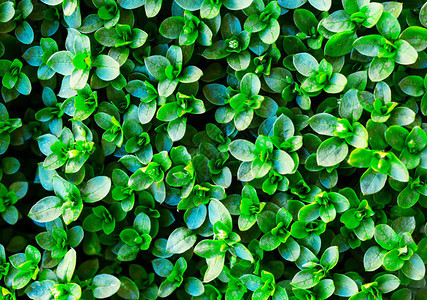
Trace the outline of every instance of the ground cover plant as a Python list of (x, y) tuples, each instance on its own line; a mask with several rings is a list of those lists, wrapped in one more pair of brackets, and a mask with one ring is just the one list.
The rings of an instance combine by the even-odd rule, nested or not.
[(427, 4), (421, 0), (389, 1), (341, 0), (0, 0), (0, 77), (2, 83), (0, 109), (0, 299), (70, 300), (113, 299), (264, 299), (285, 300), (364, 299), (426, 300), (425, 265), (427, 258), (426, 216), (427, 200)]

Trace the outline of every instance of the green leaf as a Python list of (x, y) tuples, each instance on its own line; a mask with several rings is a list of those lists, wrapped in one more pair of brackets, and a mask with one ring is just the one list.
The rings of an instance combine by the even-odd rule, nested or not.
[(290, 174), (294, 172), (295, 164), (294, 160), (292, 158), (289, 154), (284, 151), (280, 150), (275, 150), (273, 153), (273, 167), (276, 172), (283, 175), (284, 174)]
[(247, 140), (239, 139), (230, 143), (229, 146), (230, 153), (237, 159), (244, 162), (248, 162), (252, 161), (256, 158), (255, 151), (255, 145)]
[(239, 53), (234, 53), (230, 54), (227, 58), (227, 62), (230, 67), (235, 70), (238, 71), (246, 69), (250, 64), (251, 60), (251, 56), (249, 51), (246, 50)]
[(278, 21), (274, 19), (272, 19), (271, 21), (270, 19), (270, 24), (265, 28), (259, 32), (259, 37), (263, 43), (264, 43), (268, 45), (273, 44), (278, 38), (280, 34), (280, 25)]
[(13, 289), (21, 289), (27, 285), (31, 280), (32, 272), (18, 272), (15, 277), (13, 277), (12, 281), (12, 285), (11, 283)]
[(290, 261), (295, 261), (299, 258), (301, 251), (300, 245), (291, 237), (289, 237), (286, 243), (279, 246), (279, 252), (284, 259)]
[(160, 96), (164, 97), (168, 97), (173, 94), (173, 93), (178, 85), (179, 81), (178, 79), (172, 80), (167, 78), (159, 82), (158, 87), (158, 91)]
[(132, 31), (133, 36), (133, 40), (131, 46), (130, 44), (130, 48), (138, 48), (140, 47), (146, 42), (148, 35), (146, 32), (140, 29), (134, 28)]
[(334, 94), (339, 93), (344, 89), (347, 83), (347, 80), (345, 76), (343, 75), (335, 72), (329, 80), (327, 84), (323, 87), (324, 91), (330, 94)]
[(10, 1), (7, 1), (0, 4), (0, 22), (5, 23), (9, 22), (13, 17), (15, 15), (14, 2)]
[(257, 14), (252, 14), (245, 20), (244, 25), (244, 29), (250, 33), (254, 33), (259, 32), (267, 27), (267, 26), (268, 25), (261, 21), (260, 16)]
[[(54, 281), (48, 280), (44, 280), (41, 282), (37, 281), (33, 283), (26, 288), (25, 292), (28, 297), (32, 299), (36, 299), (39, 297), (46, 297), (46, 298), (50, 297), (51, 290), (53, 289), (54, 285)], [(4, 289), (3, 292), (4, 294)]]
[[(314, 14), (310, 11), (305, 9), (296, 9), (294, 12), (293, 17), (295, 25), (297, 26), (300, 31), (307, 34), (310, 33), (310, 32), (313, 27), (317, 27), (318, 23), (319, 23), (316, 18)], [(280, 5), (284, 7), (283, 3), (278, 2)], [(292, 53), (287, 53), (290, 54)]]
[(159, 80), (163, 80), (166, 78), (165, 71), (167, 66), (171, 64), (168, 59), (162, 56), (158, 55), (154, 55), (148, 57), (144, 59), (145, 66), (146, 66), (149, 73), (155, 78)]
[(367, 72), (366, 71), (362, 72), (357, 72), (352, 74), (348, 76), (348, 82), (345, 89), (350, 88), (344, 95), (340, 104), (339, 105), (339, 113), (341, 117), (351, 120), (357, 121), (361, 116), (363, 112), (363, 108), (360, 104), (357, 95), (357, 89), (352, 88), (354, 84), (358, 84), (354, 81), (356, 80), (360, 81), (355, 77), (363, 77), (359, 80), (363, 83), (361, 87), (356, 87), (362, 90), (366, 87), (367, 79)]
[(398, 39), (394, 44), (397, 48), (396, 55), (394, 59), (396, 63), (403, 65), (409, 65), (415, 63), (418, 58), (418, 55), (417, 50), (406, 41), (402, 39)]
[(23, 181), (16, 181), (9, 186), (9, 190), (14, 192), (17, 198), (17, 199), (21, 199), (27, 194), (28, 188), (28, 183)]
[(279, 0), (278, 2), (280, 6), (281, 6), (287, 9), (295, 9), (303, 5), (308, 1), (306, 0)]
[(397, 202), (400, 207), (405, 208), (409, 208), (416, 204), (420, 197), (420, 193), (408, 186), (409, 187), (404, 188), (399, 194), (397, 198)]
[(189, 249), (195, 244), (196, 240), (196, 236), (191, 230), (184, 227), (179, 227), (172, 232), (168, 239), (166, 249), (169, 252), (175, 254), (179, 254), (183, 253)]
[(111, 81), (118, 77), (120, 73), (120, 66), (118, 62), (113, 58), (111, 56), (105, 55), (98, 55), (95, 60), (94, 64), (96, 67), (96, 73), (99, 78), (105, 81)]
[(411, 124), (415, 119), (415, 113), (412, 109), (405, 107), (396, 107), (393, 111), (389, 119), (390, 123), (394, 125), (405, 126)]
[(369, 121), (366, 124), (366, 129), (368, 130), (369, 138), (369, 145), (374, 149), (385, 149), (387, 146), (384, 136), (385, 130), (386, 132), (387, 127), (386, 125), (381, 123), (377, 123), (371, 120), (367, 120)]
[(427, 5), (424, 4), (421, 8), (420, 10), (420, 14), (419, 17), (420, 21), (423, 25), (423, 26), (427, 27), (426, 25), (427, 23)]
[(271, 251), (275, 249), (280, 246), (281, 242), (279, 238), (275, 236), (274, 236), (269, 232), (262, 236), (259, 243), (261, 248), (266, 251)]
[(317, 161), (318, 165), (326, 167), (332, 166), (338, 164), (343, 161), (346, 157), (348, 153), (348, 146), (346, 142), (337, 137), (332, 137), (322, 142), (317, 151)]
[(104, 27), (101, 28), (95, 32), (94, 36), (97, 41), (102, 45), (108, 47), (115, 47), (116, 43), (120, 41), (120, 37), (116, 34), (116, 30), (114, 28), (110, 28), (108, 29)]
[(202, 4), (203, 0), (185, 1), (187, 0), (176, 0), (176, 3), (181, 7), (186, 10), (193, 11), (199, 10)]
[(175, 289), (178, 288), (179, 284), (179, 282), (166, 280), (160, 284), (158, 294), (159, 297), (163, 298), (167, 297), (174, 292)]
[[(400, 39), (402, 39), (406, 41), (418, 52), (424, 51), (427, 47), (427, 29), (422, 27), (416, 26), (410, 26), (404, 30), (400, 36)], [(421, 11), (420, 13), (420, 19), (421, 17)], [(426, 7), (425, 4), (424, 7)]]
[(364, 172), (360, 180), (360, 184), (361, 190), (364, 195), (374, 194), (378, 192), (383, 188), (385, 184), (387, 179), (387, 175), (375, 172), (373, 169), (369, 168), (368, 170)]
[(20, 72), (18, 80), (15, 86), (16, 90), (20, 93), (24, 95), (29, 95), (31, 92), (31, 84), (30, 80), (26, 74)]
[(381, 267), (384, 257), (387, 252), (388, 251), (384, 250), (377, 246), (372, 246), (365, 252), (363, 260), (365, 271), (371, 272), (376, 270)]
[(252, 1), (253, 0), (223, 0), (223, 2), (222, 2), (225, 7), (230, 10), (236, 10), (236, 11), (245, 9), (246, 8), (251, 5)]
[(9, 206), (2, 212), (2, 216), (5, 221), (6, 222), (11, 225), (12, 225), (16, 224), (19, 218), (19, 213), (18, 209), (14, 206)]
[(275, 136), (281, 138), (281, 140), (285, 141), (294, 136), (295, 130), (295, 128), (291, 119), (287, 116), (283, 114), (278, 117), (274, 123), (273, 128), (274, 137)]
[(256, 215), (245, 215), (241, 214), (239, 217), (238, 222), (238, 226), (240, 231), (245, 231), (250, 229), (256, 222)]
[(216, 257), (207, 259), (206, 261), (208, 266), (204, 275), (203, 282), (207, 283), (213, 280), (219, 276), (223, 269), (225, 260), (225, 255), (221, 255)]
[(316, 271), (313, 267), (313, 269), (309, 268), (311, 269), (306, 269), (299, 272), (292, 278), (291, 285), (296, 288), (305, 289), (309, 289), (315, 286), (319, 283), (320, 279), (315, 275)]
[(244, 245), (240, 243), (236, 243), (233, 248), (233, 250), (236, 256), (240, 258), (251, 262), (252, 264), (254, 261), (254, 259), (251, 253)]
[(73, 14), (73, 13), (76, 9), (78, 6), (78, 2), (73, 0), (67, 0), (63, 1), (63, 8), (64, 14), (65, 16), (69, 16)]
[(141, 169), (139, 169), (133, 174), (132, 174), (129, 180), (129, 187), (136, 191), (141, 191), (146, 189), (155, 181)]
[(335, 273), (332, 278), (334, 282), (335, 288), (334, 294), (340, 297), (350, 297), (354, 295), (358, 292), (358, 287), (355, 281), (346, 275)]
[[(213, 34), (209, 26), (207, 26), (203, 21), (201, 22), (200, 22), (198, 35), (197, 40), (198, 43), (203, 46), (211, 46), (212, 44), (212, 40)], [(185, 43), (181, 43), (183, 44), (187, 44), (189, 42), (188, 39)], [(181, 42), (182, 38), (183, 35), (180, 36), (180, 40)]]
[(203, 72), (197, 67), (193, 66), (189, 66), (185, 68), (184, 68), (181, 74), (178, 79), (179, 79), (180, 82), (185, 83), (190, 83), (198, 81), (199, 79), (203, 74)]
[(382, 294), (388, 293), (398, 288), (400, 284), (400, 282), (399, 278), (394, 275), (390, 274), (385, 274), (376, 278), (375, 280), (378, 284), (378, 289)]
[[(327, 223), (331, 222), (336, 218), (336, 214), (337, 212), (335, 208), (332, 204), (329, 204), (325, 206), (321, 206), (319, 209), (320, 217), (321, 218), (323, 222)], [(322, 184), (324, 184), (323, 182), (322, 180)]]
[(76, 264), (76, 260), (77, 256), (76, 251), (72, 248), (71, 248), (64, 257), (62, 261), (59, 264), (56, 271), (57, 275), (61, 281), (66, 282), (70, 282), (72, 278)]
[(251, 291), (255, 291), (258, 288), (263, 285), (262, 281), (260, 277), (252, 274), (244, 274), (244, 275), (240, 277), (240, 279), (247, 289)]
[[(351, 74), (347, 76), (348, 83), (347, 84), (345, 88), (345, 91), (347, 96), (351, 97), (351, 100), (357, 100), (357, 91), (353, 90), (352, 92), (347, 95), (347, 92), (350, 92), (351, 89), (355, 89), (359, 91), (364, 91), (367, 85), (367, 71), (359, 71)], [(355, 117), (356, 121), (357, 120), (359, 118)], [(356, 109), (357, 107), (354, 109), (357, 111)], [(357, 103), (356, 106), (358, 106)]]
[(184, 215), (184, 219), (189, 229), (194, 230), (200, 227), (206, 219), (207, 211), (206, 205), (201, 205), (187, 209)]
[(315, 115), (309, 119), (309, 124), (312, 129), (319, 134), (331, 136), (335, 135), (334, 134), (334, 132), (338, 124), (338, 119), (334, 116), (327, 113), (320, 113)]
[(320, 216), (319, 209), (319, 205), (316, 203), (312, 203), (314, 204), (310, 204), (306, 205), (300, 209), (298, 215), (298, 219), (301, 220), (305, 222), (310, 222), (316, 219)]
[(364, 26), (368, 28), (371, 28), (377, 24), (381, 18), (383, 14), (383, 10), (384, 10), (383, 4), (377, 3), (368, 3), (364, 6), (361, 2), (360, 7), (360, 12), (364, 14), (365, 14), (366, 18), (362, 24)]
[(122, 8), (130, 10), (131, 9), (135, 9), (140, 7), (144, 4), (137, 0), (119, 0), (118, 3)]
[(389, 12), (383, 12), (377, 24), (377, 28), (380, 34), (389, 40), (396, 40), (399, 36), (401, 32), (401, 28), (399, 23), (397, 19)]
[(299, 53), (294, 55), (293, 56), (293, 63), (297, 71), (304, 76), (308, 77), (316, 74), (317, 71), (319, 67), (319, 65), (316, 59), (311, 55), (307, 53)]
[(334, 293), (335, 289), (334, 283), (332, 279), (324, 279), (319, 282), (319, 284), (314, 287), (313, 290), (319, 298), (324, 299), (326, 299), (330, 297)]
[(120, 288), (116, 295), (118, 295), (124, 299), (130, 299), (135, 300), (140, 298), (140, 293), (138, 287), (135, 283), (135, 282), (128, 278), (124, 276), (120, 277), (121, 284)]
[(156, 274), (161, 277), (166, 277), (170, 275), (173, 270), (174, 266), (169, 260), (162, 258), (157, 258), (159, 259), (154, 259), (152, 262), (153, 269)]
[(413, 233), (415, 229), (416, 225), (415, 226), (415, 221), (414, 217), (400, 217), (393, 221), (392, 226), (392, 227), (399, 236), (406, 232)]
[(349, 14), (343, 10), (339, 10), (332, 13), (326, 18), (323, 20), (322, 24), (326, 29), (332, 32), (339, 32), (350, 31), (352, 32), (356, 25), (352, 22)]
[(320, 264), (324, 267), (329, 270), (335, 267), (335, 266), (338, 262), (339, 256), (338, 248), (337, 246), (334, 246), (327, 248), (322, 255), (321, 259), (320, 260)]
[[(371, 81), (378, 82), (385, 80), (393, 72), (395, 65), (394, 60), (389, 58), (382, 58), (374, 57), (369, 68), (368, 74)], [(397, 59), (396, 62), (398, 62)]]
[(199, 296), (204, 293), (204, 287), (202, 282), (198, 279), (194, 277), (190, 277), (186, 279), (184, 286), (185, 290), (189, 295), (194, 296), (194, 297)]
[(384, 256), (383, 261), (383, 265), (386, 270), (391, 271), (396, 271), (400, 269), (401, 269), (404, 264), (404, 262), (399, 256), (399, 250), (397, 249), (393, 249), (393, 250), (389, 252)]
[(388, 127), (385, 133), (385, 138), (388, 144), (394, 149), (400, 151), (405, 147), (405, 140), (409, 133), (405, 128), (398, 126), (395, 125)]
[(331, 8), (332, 2), (332, 0), (308, 0), (311, 5), (318, 10), (323, 11), (327, 11)]
[(74, 56), (71, 52), (67, 51), (59, 51), (55, 53), (49, 58), (49, 59), (46, 64), (56, 72), (60, 74), (65, 76), (67, 75), (71, 75), (72, 71), (74, 70), (74, 66), (72, 62), (72, 60)]
[(230, 214), (226, 207), (225, 207), (223, 203), (216, 199), (211, 199), (208, 210), (209, 210), (209, 219), (212, 225), (213, 225), (217, 222), (219, 222), (231, 229), (232, 227), (232, 219)]
[(356, 148), (366, 148), (368, 145), (368, 133), (364, 126), (357, 122), (353, 124), (353, 136), (350, 137), (345, 139), (348, 144)]
[(362, 241), (370, 240), (374, 235), (375, 230), (375, 226), (374, 221), (370, 218), (368, 218), (363, 220), (360, 224), (360, 225), (353, 229), (356, 236)]
[(380, 35), (367, 35), (357, 39), (353, 44), (353, 47), (359, 52), (364, 55), (372, 57), (377, 57), (379, 53), (379, 49), (380, 49), (383, 37)]
[(409, 180), (409, 174), (407, 169), (403, 163), (399, 160), (396, 158), (393, 159), (395, 160), (391, 162), (391, 167), (388, 173), (389, 176), (394, 179), (403, 182), (408, 182)]
[(166, 38), (171, 39), (175, 39), (179, 38), (179, 36), (184, 26), (184, 18), (179, 16), (174, 16), (176, 17), (170, 17), (164, 20), (160, 25), (159, 29), (159, 33)]
[(395, 231), (388, 225), (384, 224), (380, 224), (375, 227), (375, 232), (374, 237), (376, 241), (382, 248), (387, 250), (391, 250), (397, 247), (399, 242), (399, 237)]
[(419, 250), (418, 249), (417, 254), (421, 257), (423, 261), (426, 261), (427, 257), (427, 248), (425, 247), (427, 242), (427, 238), (423, 238), (418, 244)]
[(227, 47), (225, 43), (225, 41), (221, 40), (220, 41), (214, 42), (211, 46), (207, 48), (203, 51), (202, 56), (208, 59), (220, 59), (229, 56), (230, 54), (227, 50), (226, 52)]
[(423, 261), (418, 254), (415, 253), (410, 257), (408, 261), (406, 261), (401, 270), (404, 275), (413, 280), (420, 280), (424, 278), (425, 274), (425, 265)]
[(257, 75), (253, 73), (247, 73), (242, 79), (240, 85), (240, 89), (242, 93), (248, 96), (258, 95), (259, 92), (261, 88), (261, 83)]
[(172, 141), (178, 141), (182, 139), (184, 137), (186, 129), (187, 118), (183, 117), (182, 118), (178, 118), (169, 122), (167, 129), (168, 134)]
[(81, 189), (82, 196), (85, 201), (89, 203), (91, 203), (99, 201), (106, 197), (110, 190), (111, 186), (111, 181), (109, 177), (103, 176), (99, 176), (89, 180)]
[(200, 15), (202, 18), (211, 19), (215, 17), (219, 14), (221, 5), (219, 4), (217, 4), (207, 0), (204, 0), (200, 9)]
[(34, 32), (31, 26), (28, 22), (24, 20), (24, 21), (15, 28), (15, 34), (17, 39), (23, 44), (30, 44), (33, 42), (34, 38)]
[(115, 276), (107, 274), (99, 274), (101, 275), (96, 275), (93, 279), (92, 283), (93, 293), (94, 297), (98, 299), (102, 299), (110, 297), (116, 293), (119, 290), (120, 286), (120, 280), (115, 277)]
[(62, 213), (62, 201), (57, 197), (53, 196), (49, 196), (40, 200), (30, 209), (29, 213), (29, 217), (35, 221), (44, 223), (52, 221), (59, 217)]
[(329, 39), (325, 45), (324, 50), (325, 55), (333, 57), (337, 57), (345, 55), (350, 53), (353, 47), (353, 42), (357, 39), (357, 35), (352, 31), (344, 31), (335, 34)]
[(162, 0), (146, 0), (144, 7), (146, 14), (148, 18), (152, 18), (154, 17), (160, 12), (162, 4)]
[(406, 95), (417, 97), (422, 96), (425, 92), (424, 83), (424, 79), (420, 76), (412, 75), (404, 78), (399, 82), (399, 86)]

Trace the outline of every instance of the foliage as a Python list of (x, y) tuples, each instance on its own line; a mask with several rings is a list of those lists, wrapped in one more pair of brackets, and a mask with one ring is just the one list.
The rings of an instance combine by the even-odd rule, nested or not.
[(427, 209), (427, 16), (427, 4), (420, 0), (391, 1), (345, 0), (0, 0), (0, 235), (0, 299), (70, 300), (115, 299), (268, 299), (279, 300), (370, 299), (413, 300), (427, 299), (425, 275), (427, 259), (426, 215)]

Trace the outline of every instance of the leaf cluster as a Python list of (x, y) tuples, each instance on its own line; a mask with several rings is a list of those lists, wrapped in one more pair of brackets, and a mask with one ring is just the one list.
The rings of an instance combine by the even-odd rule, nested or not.
[(427, 4), (418, 0), (392, 1), (340, 0), (0, 0), (0, 215), (0, 299), (13, 300), (28, 298), (36, 300), (151, 299), (302, 300), (329, 299), (369, 300), (374, 299), (409, 300), (426, 299), (427, 121)]

